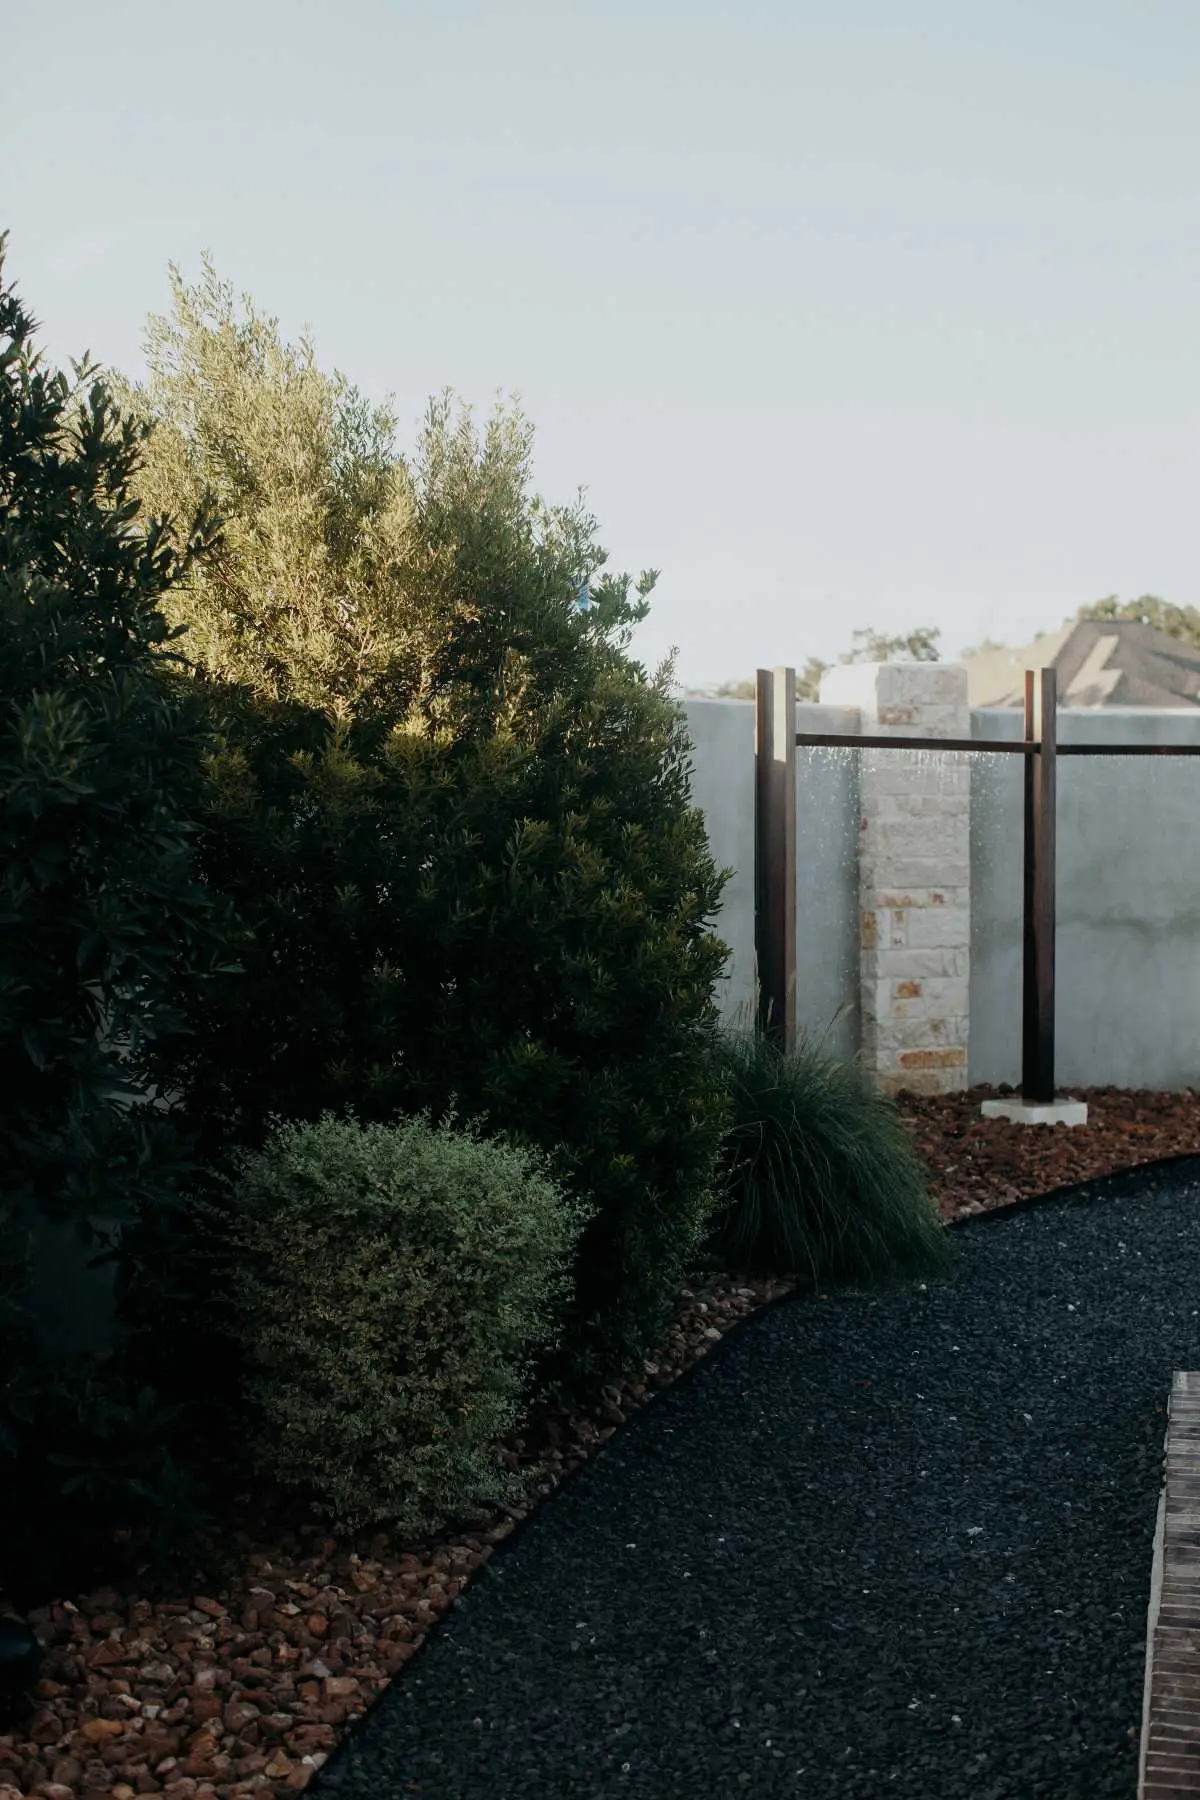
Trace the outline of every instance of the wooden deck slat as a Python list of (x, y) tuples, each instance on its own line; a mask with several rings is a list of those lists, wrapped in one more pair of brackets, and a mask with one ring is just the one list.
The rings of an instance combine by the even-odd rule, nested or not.
[(1200, 1795), (1200, 1373), (1179, 1371), (1173, 1377), (1164, 1447), (1164, 1475), (1157, 1520), (1147, 1626), (1146, 1672), (1138, 1790), (1139, 1800), (1196, 1800)]

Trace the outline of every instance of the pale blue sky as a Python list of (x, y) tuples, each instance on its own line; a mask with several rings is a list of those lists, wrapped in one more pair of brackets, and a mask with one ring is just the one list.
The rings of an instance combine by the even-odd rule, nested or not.
[(614, 568), (663, 570), (653, 610), (634, 647), (652, 665), (675, 643), (685, 685), (749, 675), (757, 664), (837, 658), (860, 625), (891, 633), (940, 625), (943, 657), (987, 636), (1018, 645), (1108, 592), (1195, 604), (1200, 453), (1200, 7), (1192, 0), (830, 0), (830, 4), (476, 0), (225, 0), (189, 8), (160, 0), (41, 0), (6, 17), (0, 76), (0, 227), (10, 227), (9, 266), (55, 360), (84, 351), (139, 375), (145, 316), (168, 307), (167, 261), (198, 277), (202, 250), (292, 336), (310, 324), (322, 365), (339, 368), (375, 398), (393, 393), (409, 448), (429, 395), (448, 385), (486, 414), (498, 389), (517, 393), (536, 430), (535, 487), (555, 501), (585, 484)]

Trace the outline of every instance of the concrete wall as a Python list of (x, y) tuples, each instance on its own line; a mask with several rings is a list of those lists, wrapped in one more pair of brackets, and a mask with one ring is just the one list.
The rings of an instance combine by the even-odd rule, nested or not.
[(716, 998), (723, 1017), (732, 1022), (753, 1014), (755, 992), (754, 919), (755, 708), (743, 702), (716, 700), (686, 703), (687, 731), (692, 741), (691, 774), (692, 802), (703, 812), (710, 848), (719, 867), (735, 871), (725, 887), (721, 912), (714, 929), (732, 952), (724, 977), (718, 984)]
[[(1058, 761), (1056, 931), (1056, 1082), (1060, 1088), (1107, 1085), (1164, 1090), (1200, 1086), (1200, 758), (1065, 758)], [(1023, 819), (1022, 759), (972, 755), (972, 853), (971, 1082), (994, 1084), (1020, 1080), (1020, 943)], [(1059, 709), (1058, 743), (1200, 744), (1200, 709)], [(971, 734), (982, 741), (1022, 738), (1022, 714), (1012, 709), (976, 709)]]
[[(832, 749), (797, 757), (797, 913), (807, 924), (797, 937), (798, 1024), (815, 1040), (825, 1033), (824, 1048), (834, 1055), (848, 1060), (859, 1044), (856, 978), (859, 950), (857, 881), (859, 760), (855, 752)], [(718, 865), (737, 871), (724, 890), (722, 910), (714, 928), (733, 953), (716, 995), (722, 1015), (733, 1024), (751, 1019), (755, 1003), (754, 869), (754, 764), (755, 708), (734, 700), (690, 700), (684, 704), (692, 744), (692, 800), (704, 815), (710, 846)], [(835, 733), (859, 730), (857, 709), (804, 703), (797, 707), (798, 729)], [(849, 996), (849, 1011), (836, 1018)]]
[[(1109, 1085), (1166, 1090), (1200, 1087), (1200, 758), (1064, 758), (1057, 765), (1056, 1083), (1060, 1089)], [(847, 1059), (863, 1049), (858, 850), (862, 805), (860, 765), (867, 756), (910, 760), (910, 753), (801, 746), (797, 751), (797, 1016), (802, 1031), (817, 1039), (840, 1006), (847, 1009), (828, 1032), (825, 1048)], [(970, 916), (967, 1085), (1020, 1083), (1020, 941), (1022, 912), (1023, 758), (945, 752), (947, 796), (959, 782), (952, 768), (969, 760)], [(732, 979), (723, 984), (722, 1010), (753, 998), (753, 705), (731, 701), (688, 701), (685, 709), (694, 745), (693, 788), (719, 862), (737, 867), (716, 929), (736, 950)], [(1059, 709), (1058, 742), (1200, 744), (1200, 709)], [(799, 704), (797, 730), (853, 733), (862, 729), (858, 707)], [(1024, 735), (1020, 709), (971, 709), (969, 734), (982, 743)], [(915, 665), (931, 673), (949, 665)]]
[[(859, 976), (860, 952), (859, 856), (861, 754), (836, 747), (797, 750), (797, 1027), (808, 1039), (839, 1060), (849, 1061), (859, 1052), (861, 1038)], [(797, 730), (834, 734), (853, 732), (859, 728), (856, 708), (802, 702), (797, 705)]]
[[(29, 1215), (23, 1220), (31, 1239), (30, 1285), (21, 1305), (24, 1312), (34, 1324), (47, 1354), (62, 1358), (111, 1347), (115, 1268), (111, 1263), (95, 1270), (88, 1263), (103, 1247), (99, 1244), (90, 1249), (83, 1244), (73, 1224), (55, 1224), (38, 1215)], [(108, 1231), (109, 1223), (99, 1217), (91, 1221), (100, 1232)]]

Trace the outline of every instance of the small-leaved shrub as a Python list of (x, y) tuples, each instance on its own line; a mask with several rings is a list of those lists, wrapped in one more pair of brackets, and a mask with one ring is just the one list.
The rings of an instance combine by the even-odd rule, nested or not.
[(315, 1124), (277, 1122), (261, 1151), (241, 1155), (234, 1234), (239, 1253), (233, 1276), (253, 1450), (260, 1474), (310, 1498), (339, 1531), (380, 1523), (416, 1539), (517, 1494), (516, 1478), (498, 1464), (497, 1442), (519, 1422), (534, 1352), (555, 1341), (570, 1292), (572, 1255), (588, 1214), (553, 1182), (536, 1152), (457, 1126), (451, 1113), (436, 1127), (425, 1114), (387, 1126), (326, 1113)]
[(926, 1174), (893, 1102), (878, 1091), (858, 1062), (842, 1063), (803, 1039), (791, 1057), (755, 1029), (725, 1030), (721, 1039), (735, 1117), (724, 1148), (724, 1198), (706, 1248), (730, 1270), (784, 1279), (875, 1284), (916, 1275), (948, 1273), (956, 1254), (927, 1188)]

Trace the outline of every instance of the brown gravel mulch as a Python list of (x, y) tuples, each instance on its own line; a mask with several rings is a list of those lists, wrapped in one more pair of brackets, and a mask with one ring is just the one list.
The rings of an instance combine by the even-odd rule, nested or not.
[[(69, 1800), (161, 1794), (168, 1800), (237, 1800), (299, 1793), (326, 1759), (342, 1733), (403, 1670), (496, 1544), (620, 1427), (629, 1412), (678, 1377), (748, 1314), (793, 1290), (791, 1283), (739, 1281), (699, 1275), (681, 1293), (674, 1326), (637, 1381), (608, 1391), (601, 1407), (587, 1416), (542, 1407), (504, 1449), (507, 1466), (528, 1471), (527, 1503), (502, 1510), (486, 1525), (421, 1544), (395, 1545), (384, 1535), (343, 1543), (248, 1506), (235, 1540), (245, 1551), (241, 1577), (215, 1593), (194, 1590), (158, 1604), (116, 1588), (56, 1599), (30, 1616), (46, 1653), (34, 1709), (0, 1741), (0, 1800)], [(1200, 1155), (1200, 1095), (1078, 1088), (1063, 1096), (1088, 1101), (1087, 1126), (1029, 1127), (979, 1116), (980, 1102), (1012, 1091), (978, 1086), (964, 1094), (931, 1098), (901, 1095), (897, 1107), (924, 1163), (944, 1222), (1004, 1207), (1013, 1201), (1173, 1155)]]
[(1032, 1126), (981, 1117), (980, 1106), (986, 1100), (1016, 1096), (1012, 1088), (979, 1085), (959, 1094), (933, 1097), (900, 1096), (896, 1104), (927, 1171), (943, 1222), (992, 1210), (1021, 1199), (1092, 1180), (1145, 1163), (1176, 1156), (1200, 1155), (1200, 1093), (1190, 1089), (1179, 1093), (1125, 1090), (1109, 1087), (1060, 1089), (1058, 1100), (1084, 1100), (1089, 1108), (1085, 1126)]

